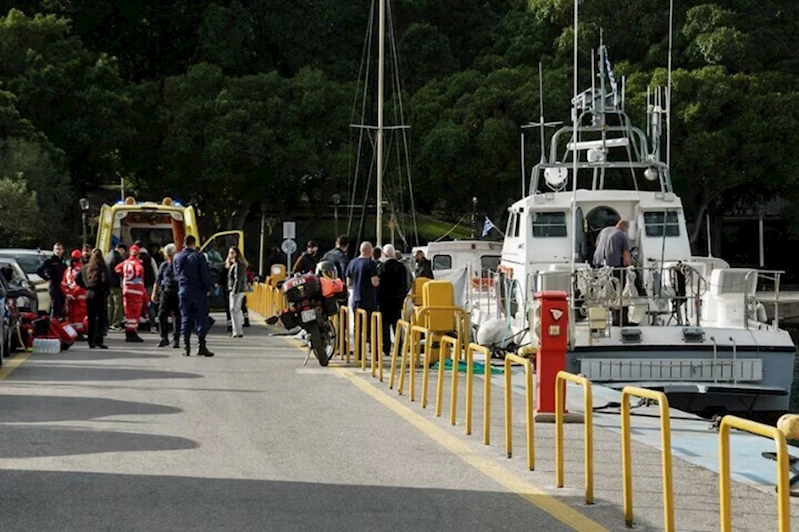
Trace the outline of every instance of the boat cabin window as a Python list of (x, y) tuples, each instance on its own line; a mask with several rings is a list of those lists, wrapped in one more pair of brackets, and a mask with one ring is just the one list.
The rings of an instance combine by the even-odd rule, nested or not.
[(520, 228), (522, 213), (523, 211), (518, 212), (512, 211), (509, 215), (508, 223), (506, 233), (506, 237), (520, 237)]
[(665, 213), (661, 211), (659, 212), (644, 212), (645, 233), (647, 237), (663, 237), (665, 228), (665, 236), (670, 237), (676, 237), (680, 235), (678, 216), (676, 212), (671, 212)]
[(540, 238), (552, 238), (567, 237), (566, 212), (534, 212), (532, 215), (533, 237)]
[(432, 261), (432, 270), (444, 270), (452, 268), (452, 259), (450, 255), (442, 255), (438, 254), (433, 256)]
[(501, 261), (501, 256), (495, 255), (484, 255), (480, 257), (481, 269), (481, 277), (491, 277), (493, 272), (497, 271)]

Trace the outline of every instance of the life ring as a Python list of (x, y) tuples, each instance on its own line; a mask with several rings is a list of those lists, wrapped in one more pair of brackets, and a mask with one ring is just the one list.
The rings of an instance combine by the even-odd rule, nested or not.
[(474, 287), (481, 291), (485, 291), (489, 290), (494, 287), (495, 283), (493, 278), (478, 277), (472, 279), (472, 283)]

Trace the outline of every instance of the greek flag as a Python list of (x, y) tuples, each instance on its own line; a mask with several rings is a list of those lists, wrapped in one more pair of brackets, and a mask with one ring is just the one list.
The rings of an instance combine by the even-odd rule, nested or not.
[(611, 86), (614, 92), (617, 91), (617, 83), (615, 77), (609, 58), (607, 51), (607, 48), (605, 48), (605, 55), (604, 53), (606, 67), (608, 72), (608, 76), (610, 81)]
[(487, 236), (491, 229), (496, 229), (495, 225), (490, 220), (486, 215), (485, 219), (482, 233), (481, 237), (483, 237)]

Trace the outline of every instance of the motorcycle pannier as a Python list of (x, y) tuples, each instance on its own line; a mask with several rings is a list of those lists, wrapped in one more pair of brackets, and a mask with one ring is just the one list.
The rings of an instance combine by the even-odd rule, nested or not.
[(289, 303), (296, 303), (306, 299), (320, 298), (322, 294), (321, 285), (317, 276), (310, 273), (288, 279), (283, 284), (282, 289)]

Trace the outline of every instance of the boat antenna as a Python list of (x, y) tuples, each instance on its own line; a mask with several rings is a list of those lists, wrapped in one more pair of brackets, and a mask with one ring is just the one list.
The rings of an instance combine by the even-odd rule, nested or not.
[(667, 99), (666, 122), (667, 136), (666, 159), (666, 164), (670, 169), (671, 139), (670, 129), (671, 117), (672, 81), (672, 72), (673, 28), (674, 4), (673, 0), (670, 0), (669, 17), (669, 40), (668, 63), (668, 80)]

